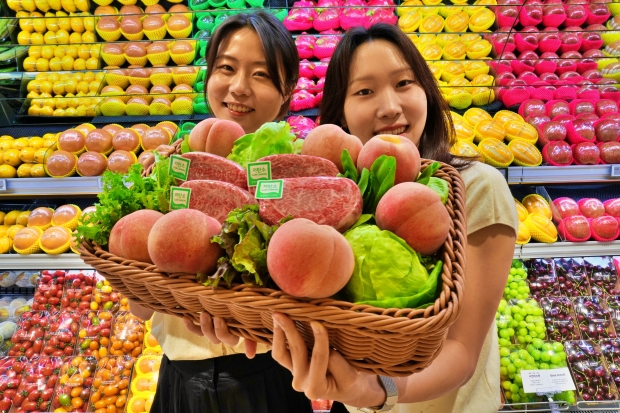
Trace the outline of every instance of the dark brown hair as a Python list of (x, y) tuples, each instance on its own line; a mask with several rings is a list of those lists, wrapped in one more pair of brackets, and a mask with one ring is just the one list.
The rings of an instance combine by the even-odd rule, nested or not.
[(220, 45), (233, 33), (244, 28), (249, 28), (256, 32), (262, 43), (265, 55), (269, 77), (280, 94), (287, 99), (281, 107), (278, 118), (282, 117), (287, 113), (292, 95), (299, 77), (299, 56), (293, 38), (280, 21), (272, 14), (262, 11), (250, 13), (240, 13), (227, 18), (215, 31), (210, 39), (206, 50), (207, 72), (205, 80), (205, 94), (207, 90), (206, 86), (212, 73), (210, 69), (214, 67)]
[(359, 27), (347, 31), (339, 43), (331, 59), (326, 76), (322, 101), (320, 109), (321, 124), (335, 124), (342, 127), (342, 122), (344, 118), (344, 108), (350, 77), (350, 70), (355, 52), (362, 44), (375, 40), (384, 40), (393, 44), (401, 51), (403, 58), (413, 71), (417, 81), (425, 91), (427, 102), (427, 117), (426, 122), (419, 145), (419, 150), (422, 157), (447, 163), (462, 168), (467, 164), (467, 160), (457, 159), (449, 152), (454, 136), (454, 130), (449, 107), (440, 92), (436, 81), (427, 64), (409, 38), (399, 28), (383, 23), (373, 25), (367, 29)]

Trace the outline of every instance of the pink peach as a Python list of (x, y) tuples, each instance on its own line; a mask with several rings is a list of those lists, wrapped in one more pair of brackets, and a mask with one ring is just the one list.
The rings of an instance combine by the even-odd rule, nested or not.
[(338, 168), (342, 172), (344, 172), (341, 157), (343, 150), (347, 148), (355, 165), (363, 145), (360, 139), (353, 135), (348, 134), (339, 127), (332, 124), (325, 124), (317, 127), (310, 131), (304, 140), (302, 151), (302, 155), (308, 155), (321, 157), (332, 161)]
[(164, 216), (162, 213), (152, 210), (139, 210), (123, 218), (125, 222), (121, 232), (121, 249), (123, 253), (122, 257), (139, 262), (152, 263), (151, 259), (148, 252), (148, 236), (153, 226), (158, 220)]
[(221, 120), (214, 118), (209, 118), (198, 123), (191, 132), (188, 143), (191, 151), (204, 152), (226, 157), (231, 153), (235, 141), (245, 134), (241, 126), (232, 121), (225, 120)]
[(396, 158), (396, 169), (395, 184), (399, 184), (405, 182), (413, 182), (417, 178), (421, 168), (420, 155), (418, 150), (415, 144), (406, 138), (395, 135), (377, 135), (369, 140), (363, 147), (359, 155), (357, 162), (357, 167), (360, 172), (365, 168), (370, 170), (374, 161), (382, 155), (392, 156)]

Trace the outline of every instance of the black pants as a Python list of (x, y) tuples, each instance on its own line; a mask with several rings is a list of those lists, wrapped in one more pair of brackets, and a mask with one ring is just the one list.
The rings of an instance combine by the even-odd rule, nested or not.
[(341, 402), (333, 402), (332, 409), (331, 407), (330, 413), (348, 413), (348, 411)]
[(270, 353), (256, 355), (254, 359), (249, 359), (243, 354), (224, 356), (206, 360), (192, 361), (171, 361), (164, 355), (161, 364), (157, 389), (150, 413), (312, 413), (311, 403), (303, 393), (296, 392), (292, 387), (292, 376), (289, 371), (275, 362)]

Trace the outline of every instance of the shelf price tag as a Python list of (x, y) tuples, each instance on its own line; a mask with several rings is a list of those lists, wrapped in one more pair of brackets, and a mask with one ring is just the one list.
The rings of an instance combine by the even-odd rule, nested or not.
[(255, 197), (257, 199), (281, 199), (283, 192), (283, 180), (259, 180), (257, 186)]
[(247, 167), (248, 187), (252, 187), (257, 186), (258, 180), (271, 180), (271, 165), (270, 161), (264, 161), (260, 162), (248, 162)]
[(0, 179), (0, 191), (5, 191), (7, 190), (6, 179)]
[(525, 393), (549, 393), (566, 391), (571, 390), (577, 390), (571, 376), (569, 369), (565, 367), (562, 368), (546, 370), (522, 370), (521, 374)]
[(184, 209), (188, 209), (190, 201), (191, 195), (191, 188), (172, 187), (170, 197), (170, 209), (173, 210)]
[(188, 177), (190, 164), (190, 160), (177, 155), (173, 155), (170, 157), (169, 170), (169, 174), (174, 177), (178, 179), (186, 181)]
[(615, 164), (611, 165), (611, 177), (618, 178), (620, 178), (620, 164)]

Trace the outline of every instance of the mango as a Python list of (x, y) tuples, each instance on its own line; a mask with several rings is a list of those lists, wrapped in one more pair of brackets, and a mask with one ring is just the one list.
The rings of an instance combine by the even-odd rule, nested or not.
[(537, 194), (530, 194), (525, 197), (522, 201), (523, 206), (525, 207), (530, 214), (537, 213), (549, 219), (552, 219), (552, 211), (547, 201), (541, 196)]
[(532, 239), (545, 243), (553, 243), (557, 241), (558, 232), (556, 227), (550, 219), (545, 216), (538, 213), (531, 213), (525, 221), (524, 223), (531, 234)]
[(514, 162), (516, 165), (530, 167), (542, 165), (541, 164), (543, 160), (542, 155), (535, 145), (524, 140), (516, 139), (511, 141), (508, 145), (508, 147), (514, 156)]
[(529, 214), (528, 210), (516, 199), (514, 199), (516, 209), (518, 216), (518, 218), (520, 222), (524, 222), (527, 217)]
[(485, 138), (478, 145), (479, 150), (485, 159), (485, 162), (496, 167), (507, 167), (513, 162), (514, 156), (508, 147), (502, 141), (492, 138)]
[(517, 235), (516, 244), (522, 245), (525, 244), (529, 243), (531, 239), (531, 235), (529, 230), (525, 223), (520, 221), (518, 227), (518, 231)]

